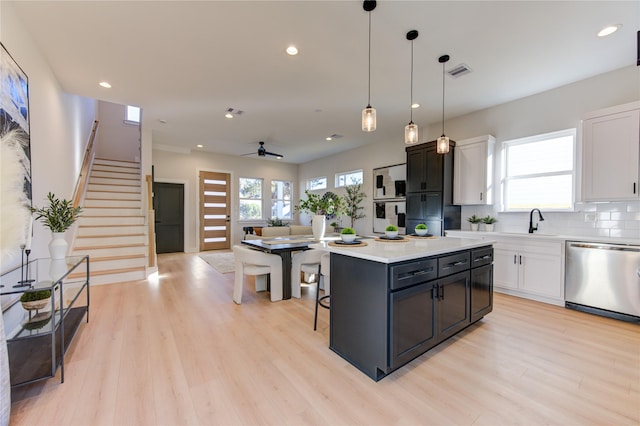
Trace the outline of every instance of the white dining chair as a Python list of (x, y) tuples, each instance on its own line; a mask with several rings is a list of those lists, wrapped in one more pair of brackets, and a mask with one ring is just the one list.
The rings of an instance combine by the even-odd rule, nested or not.
[(327, 251), (319, 249), (308, 249), (310, 250), (301, 251), (293, 254), (292, 259), (291, 282), (291, 293), (292, 297), (299, 298), (301, 297), (301, 273), (310, 274), (315, 275), (315, 281), (318, 281), (318, 268), (320, 267), (321, 257)]
[(242, 303), (243, 284), (245, 275), (250, 275), (255, 276), (256, 288), (257, 292), (267, 290), (267, 278), (270, 277), (270, 297), (272, 302), (282, 300), (283, 296), (282, 281), (282, 260), (280, 256), (273, 254), (265, 253), (247, 248), (235, 244), (233, 248), (235, 267), (235, 276), (233, 298), (234, 302), (238, 304)]

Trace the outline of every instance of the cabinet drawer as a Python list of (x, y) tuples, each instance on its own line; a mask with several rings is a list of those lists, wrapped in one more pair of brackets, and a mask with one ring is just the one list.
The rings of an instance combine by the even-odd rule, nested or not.
[(391, 276), (391, 290), (395, 290), (437, 278), (437, 259), (429, 259), (400, 265), (391, 266), (390, 270)]
[(468, 250), (464, 252), (456, 253), (452, 255), (442, 257), (438, 259), (438, 277), (441, 277), (453, 274), (465, 270), (470, 269), (470, 254)]
[(474, 249), (471, 253), (471, 267), (474, 268), (493, 263), (493, 248), (488, 247), (486, 248)]

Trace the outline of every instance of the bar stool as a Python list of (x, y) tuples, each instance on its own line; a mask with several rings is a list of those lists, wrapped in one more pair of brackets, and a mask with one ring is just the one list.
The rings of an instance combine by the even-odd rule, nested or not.
[[(318, 274), (316, 296), (316, 302), (314, 320), (314, 332), (317, 328), (318, 305), (326, 309), (330, 309), (330, 253), (323, 253), (320, 260), (320, 264), (317, 271)], [(320, 285), (322, 281), (324, 288), (324, 296), (319, 297)]]

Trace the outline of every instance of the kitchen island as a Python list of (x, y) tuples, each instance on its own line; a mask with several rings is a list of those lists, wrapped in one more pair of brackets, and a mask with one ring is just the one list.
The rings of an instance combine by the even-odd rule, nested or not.
[(400, 241), (383, 241), (378, 238), (362, 240), (366, 245), (338, 246), (333, 243), (321, 243), (309, 246), (331, 251), (331, 272), (330, 348), (375, 381), (379, 380), (480, 319), (492, 310), (493, 272), (493, 250), (491, 241), (443, 237), (433, 238), (405, 237)]

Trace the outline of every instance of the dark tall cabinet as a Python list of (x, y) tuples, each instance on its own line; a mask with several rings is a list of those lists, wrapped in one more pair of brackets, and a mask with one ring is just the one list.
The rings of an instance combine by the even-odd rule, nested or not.
[(436, 141), (406, 147), (407, 159), (406, 230), (407, 234), (413, 233), (417, 224), (426, 223), (430, 234), (437, 235), (444, 235), (444, 229), (461, 229), (461, 207), (453, 205), (453, 162), (455, 147), (453, 142), (449, 153), (444, 155), (436, 153)]

